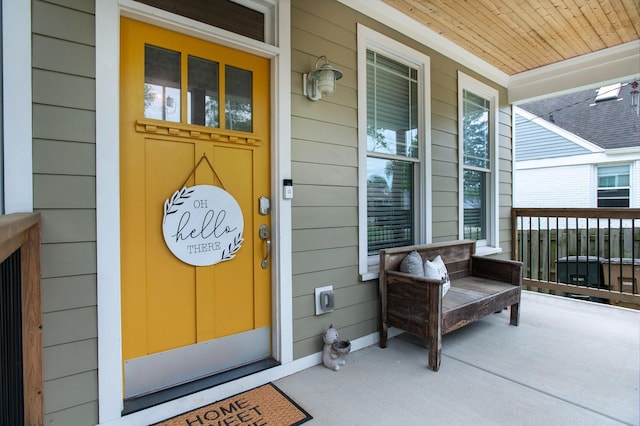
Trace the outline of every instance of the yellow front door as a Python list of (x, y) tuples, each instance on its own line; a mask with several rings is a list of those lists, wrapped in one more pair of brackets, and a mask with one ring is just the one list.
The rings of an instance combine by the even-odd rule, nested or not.
[[(270, 228), (269, 60), (195, 38), (132, 20), (121, 18), (120, 146), (122, 339), (126, 398), (147, 393), (269, 357), (271, 337)], [(240, 208), (243, 233), (233, 258), (213, 264), (196, 266), (177, 258), (163, 238), (163, 217), (166, 205), (176, 191), (200, 185), (214, 186), (227, 192)], [(184, 198), (179, 202), (210, 210), (211, 216), (220, 217), (217, 207), (198, 200)], [(182, 230), (180, 235), (211, 234), (202, 230), (216, 225), (199, 224), (199, 230)], [(214, 244), (204, 244), (193, 250), (222, 250)]]

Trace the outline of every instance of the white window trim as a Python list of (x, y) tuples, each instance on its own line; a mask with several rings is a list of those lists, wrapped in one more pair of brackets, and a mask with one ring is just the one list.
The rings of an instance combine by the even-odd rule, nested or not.
[(599, 181), (599, 169), (603, 168), (619, 166), (629, 166), (629, 208), (633, 208), (635, 205), (635, 193), (636, 189), (634, 183), (635, 169), (634, 171), (635, 162), (612, 162), (610, 163), (602, 163), (594, 164), (593, 169), (593, 186), (594, 190), (592, 191), (593, 199), (592, 204), (594, 208), (598, 208), (598, 200), (599, 202), (598, 191), (600, 190)]
[(499, 243), (499, 94), (498, 90), (479, 81), (458, 70), (458, 144), (459, 184), (458, 195), (459, 215), (458, 219), (459, 227), (459, 238), (464, 239), (464, 186), (463, 182), (464, 172), (463, 116), (463, 107), (464, 103), (463, 96), (464, 91), (468, 91), (478, 95), (490, 101), (490, 155), (490, 179), (489, 186), (490, 190), (488, 210), (489, 217), (487, 227), (487, 239), (477, 241), (476, 248), (476, 254), (485, 255), (502, 252)]
[(418, 70), (418, 109), (419, 131), (418, 135), (420, 170), (416, 195), (417, 217), (418, 217), (416, 241), (421, 244), (431, 242), (432, 234), (432, 208), (431, 145), (431, 102), (430, 79), (430, 58), (426, 55), (373, 30), (359, 23), (357, 29), (358, 108), (358, 160), (359, 170), (358, 175), (359, 269), (360, 279), (364, 281), (377, 278), (379, 260), (378, 256), (367, 256), (367, 175), (366, 171), (367, 157), (367, 126), (366, 51), (373, 50)]
[(3, 105), (3, 164), (3, 180), (4, 213), (33, 212), (33, 179), (32, 166), (33, 162), (32, 149), (32, 107), (31, 56), (31, 1), (3, 1), (1, 5), (2, 9), (2, 49), (3, 59), (2, 63)]

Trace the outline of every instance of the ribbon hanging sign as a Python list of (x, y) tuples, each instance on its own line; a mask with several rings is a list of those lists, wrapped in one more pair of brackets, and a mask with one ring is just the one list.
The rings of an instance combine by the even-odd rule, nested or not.
[(197, 185), (190, 187), (184, 187), (176, 192), (164, 202), (163, 234), (165, 242), (172, 253), (183, 262), (196, 266), (207, 266), (233, 259), (240, 248), (243, 241), (243, 216), (239, 204), (226, 190), (210, 185)]

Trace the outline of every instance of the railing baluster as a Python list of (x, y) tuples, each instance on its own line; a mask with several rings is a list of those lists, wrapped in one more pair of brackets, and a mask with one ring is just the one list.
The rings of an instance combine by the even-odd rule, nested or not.
[[(636, 265), (635, 259), (640, 257), (640, 209), (589, 209), (553, 208), (541, 209), (514, 208), (512, 216), (514, 249), (513, 254), (515, 259), (523, 261), (529, 271), (525, 277), (525, 286), (543, 291), (575, 293), (595, 299), (608, 300), (616, 304), (640, 308), (640, 262)], [(591, 242), (592, 233), (595, 241)]]

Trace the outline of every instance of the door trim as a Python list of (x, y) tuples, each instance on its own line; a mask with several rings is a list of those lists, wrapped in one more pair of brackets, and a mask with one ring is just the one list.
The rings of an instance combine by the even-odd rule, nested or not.
[[(271, 59), (272, 114), (271, 135), (272, 233), (277, 237), (272, 255), (272, 330), (272, 355), (282, 364), (292, 363), (293, 358), (292, 282), (291, 247), (291, 201), (283, 198), (282, 180), (291, 178), (290, 134), (291, 86), (290, 0), (274, 2), (277, 46), (269, 45), (170, 14), (130, 0), (97, 0), (95, 7), (96, 31), (96, 190), (98, 195), (96, 200), (98, 333), (98, 399), (100, 423), (128, 423), (122, 415), (123, 401), (120, 282), (119, 121), (119, 60), (120, 16), (126, 16), (176, 31), (187, 32), (191, 35)], [(212, 388), (144, 410), (146, 416), (162, 418), (198, 407), (203, 399), (216, 400), (249, 389), (257, 382), (273, 380), (274, 376), (267, 371), (253, 376), (251, 380), (238, 380), (224, 385), (223, 390)]]

